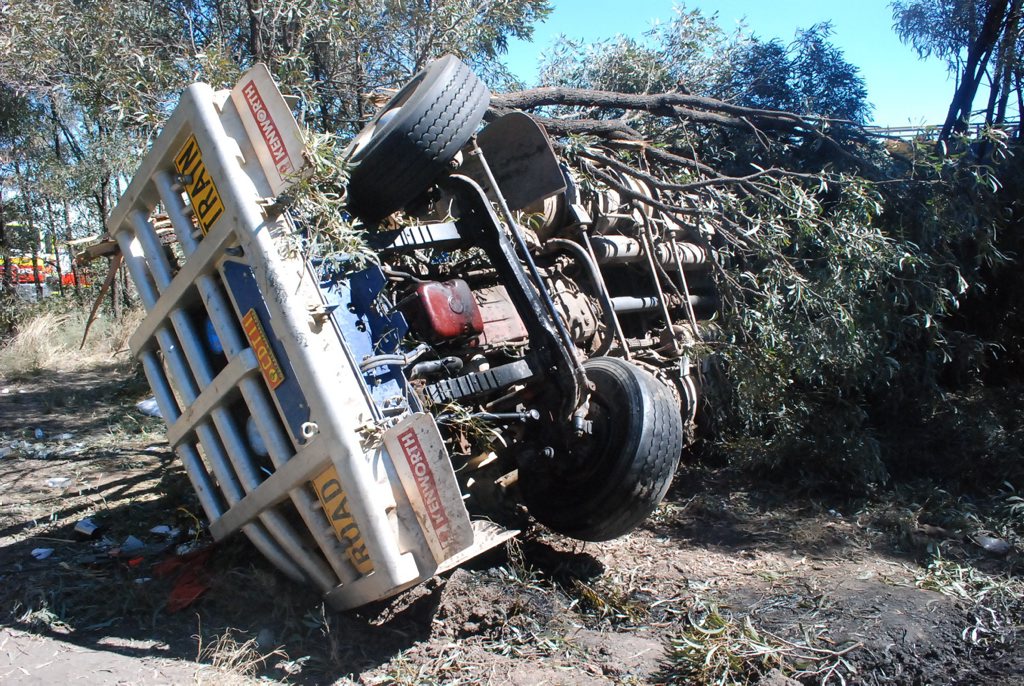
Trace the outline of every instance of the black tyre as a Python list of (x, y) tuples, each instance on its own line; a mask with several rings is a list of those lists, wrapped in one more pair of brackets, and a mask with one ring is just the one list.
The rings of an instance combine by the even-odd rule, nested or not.
[(353, 141), (351, 159), (355, 164), (349, 180), (349, 211), (367, 222), (374, 222), (402, 208), (426, 190), (445, 169), (446, 165), (469, 140), (478, 127), (489, 104), (490, 92), (468, 67), (454, 56), (448, 55), (431, 63), (400, 90)]
[(678, 403), (672, 391), (649, 373), (624, 360), (616, 358), (595, 358), (584, 363), (587, 376), (594, 384), (589, 417), (593, 423), (593, 433), (550, 460), (539, 458), (520, 466), (520, 484), (527, 507), (536, 519), (555, 531), (580, 540), (604, 541), (626, 534), (644, 520), (660, 503), (669, 487), (683, 450), (684, 430)]

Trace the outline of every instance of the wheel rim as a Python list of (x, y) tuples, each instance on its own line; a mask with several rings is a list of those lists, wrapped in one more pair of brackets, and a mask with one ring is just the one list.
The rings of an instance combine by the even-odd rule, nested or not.
[(401, 105), (395, 107), (389, 108), (364, 127), (352, 141), (352, 149), (351, 156), (353, 160), (358, 159), (361, 153), (370, 142), (378, 133), (386, 128), (388, 123), (393, 120), (402, 109)]
[(563, 460), (559, 465), (559, 470), (572, 481), (585, 481), (593, 474), (599, 471), (609, 455), (621, 449), (622, 439), (611, 430), (612, 414), (605, 399), (594, 394), (591, 398), (590, 420), (592, 424), (592, 433), (572, 440), (568, 435), (565, 439), (570, 441), (567, 452), (569, 459)]
[(362, 152), (373, 138), (385, 130), (412, 96), (425, 77), (426, 70), (420, 72), (397, 92), (357, 135), (350, 144), (349, 158), (356, 162)]

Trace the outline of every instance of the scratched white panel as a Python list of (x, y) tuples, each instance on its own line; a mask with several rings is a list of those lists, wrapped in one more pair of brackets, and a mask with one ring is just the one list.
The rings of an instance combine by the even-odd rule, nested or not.
[(473, 544), (473, 529), (447, 452), (432, 416), (425, 413), (417, 413), (409, 416), (385, 434), (384, 444), (416, 515), (435, 560), (439, 563), (455, 555)]
[(235, 105), (264, 172), (270, 184), (273, 195), (278, 195), (295, 181), (296, 175), (306, 164), (303, 152), (304, 147), (299, 127), (271, 75), (263, 64), (257, 64), (246, 72), (230, 94)]

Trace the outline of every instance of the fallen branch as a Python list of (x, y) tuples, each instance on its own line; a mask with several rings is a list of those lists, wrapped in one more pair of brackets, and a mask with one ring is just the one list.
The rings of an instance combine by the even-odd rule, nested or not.
[[(555, 136), (590, 135), (600, 136), (615, 140), (644, 141), (644, 136), (621, 120), (609, 119), (561, 119), (530, 114), (531, 118), (544, 127), (548, 133)], [(489, 121), (509, 111), (503, 108), (497, 108), (492, 107), (486, 119)]]
[(547, 106), (561, 106), (599, 108), (614, 108), (630, 110), (642, 110), (658, 116), (689, 119), (722, 125), (746, 128), (753, 121), (788, 128), (800, 127), (813, 129), (825, 120), (821, 118), (805, 117), (782, 111), (751, 108), (732, 104), (712, 98), (676, 93), (644, 94), (631, 94), (597, 90), (553, 87), (544, 87), (492, 96), (492, 107), (527, 110)]
[[(598, 90), (555, 87), (543, 87), (492, 96), (488, 118), (492, 119), (512, 109), (527, 110), (556, 106), (585, 108), (591, 111), (610, 110), (643, 111), (655, 116), (710, 126), (743, 129), (752, 133), (763, 146), (767, 147), (771, 138), (766, 132), (777, 131), (820, 142), (842, 160), (854, 166), (868, 178), (877, 178), (877, 171), (873, 165), (851, 151), (824, 131), (829, 126), (840, 125), (860, 130), (860, 124), (811, 115), (799, 115), (783, 111), (746, 107), (707, 97), (679, 93), (635, 94)], [(562, 118), (530, 113), (533, 118), (555, 136), (592, 135), (612, 140), (645, 141), (644, 135), (623, 118), (603, 119), (590, 114), (580, 118)], [(676, 162), (684, 158), (675, 155)]]
[(648, 184), (663, 190), (681, 192), (690, 192), (711, 186), (739, 185), (750, 188), (750, 182), (763, 177), (773, 178), (788, 177), (816, 181), (820, 180), (821, 176), (814, 174), (795, 172), (775, 167), (759, 170), (751, 174), (739, 177), (720, 175), (716, 173), (712, 178), (683, 184), (668, 182), (633, 167), (612, 157), (600, 154), (593, 150), (585, 150), (577, 153), (581, 156), (604, 164), (643, 181)]

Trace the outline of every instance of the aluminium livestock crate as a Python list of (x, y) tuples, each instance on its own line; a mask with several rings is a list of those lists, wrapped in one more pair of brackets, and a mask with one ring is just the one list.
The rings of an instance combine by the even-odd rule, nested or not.
[[(420, 410), (394, 361), (366, 367), (358, 334), (367, 318), (379, 317), (364, 286), (349, 280), (333, 290), (322, 288), (321, 274), (280, 239), (296, 229), (274, 201), (306, 166), (300, 130), (265, 66), (256, 65), (228, 92), (198, 82), (188, 88), (107, 221), (108, 232), (115, 238), (148, 314), (129, 342), (141, 362), (167, 426), (169, 441), (184, 465), (217, 541), (241, 529), (258, 550), (290, 578), (314, 585), (337, 610), (353, 607), (394, 594), (515, 535), (484, 520), (471, 521), (433, 416)], [(153, 222), (158, 214), (170, 220), (180, 250), (172, 250), (159, 238)], [(390, 375), (396, 386), (392, 397), (380, 398), (377, 379)]]

